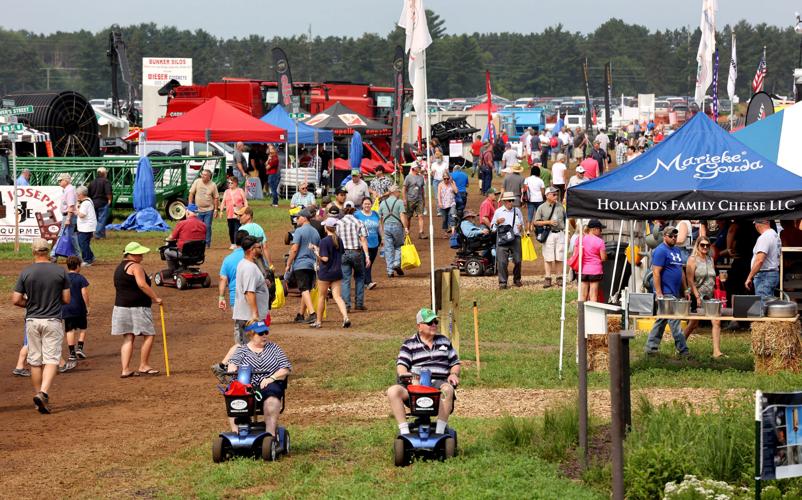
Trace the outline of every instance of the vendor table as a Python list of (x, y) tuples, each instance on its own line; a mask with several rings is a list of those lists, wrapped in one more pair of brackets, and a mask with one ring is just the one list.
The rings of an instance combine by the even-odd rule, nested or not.
[(712, 320), (731, 321), (738, 321), (751, 322), (755, 321), (762, 322), (794, 322), (799, 319), (799, 315), (787, 318), (763, 317), (744, 317), (722, 316), (705, 316), (702, 314), (689, 314), (687, 315), (632, 315), (631, 318), (644, 319), (691, 320), (712, 321)]

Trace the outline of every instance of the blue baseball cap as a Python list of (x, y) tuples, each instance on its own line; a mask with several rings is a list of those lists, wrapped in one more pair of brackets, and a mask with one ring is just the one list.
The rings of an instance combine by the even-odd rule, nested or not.
[(269, 328), (264, 321), (257, 321), (245, 326), (244, 329), (246, 332), (250, 332), (258, 334), (269, 332)]
[(186, 210), (194, 213), (198, 212), (198, 207), (196, 204), (192, 203), (191, 203), (186, 206)]

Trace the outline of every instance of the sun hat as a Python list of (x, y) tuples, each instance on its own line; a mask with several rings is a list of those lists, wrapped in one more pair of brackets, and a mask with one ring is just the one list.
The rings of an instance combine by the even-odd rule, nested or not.
[(248, 206), (238, 208), (234, 210), (234, 212), (237, 216), (241, 216), (245, 214), (253, 215), (253, 213), (252, 208)]
[(420, 324), (423, 323), (428, 323), (434, 320), (439, 318), (431, 309), (427, 308), (421, 308), (418, 312), (416, 316), (416, 323)]
[(58, 175), (58, 182), (65, 180), (69, 182), (71, 181), (71, 175), (68, 173), (62, 173)]
[(558, 189), (552, 186), (551, 186), (547, 188), (546, 187), (545, 194), (558, 193), (559, 191)]
[(391, 184), (388, 188), (388, 193), (399, 192), (399, 187), (395, 184)]
[(464, 211), (463, 218), (474, 217), (478, 216), (477, 215), (473, 210), (468, 209)]
[(524, 170), (523, 169), (519, 163), (518, 165), (511, 166), (511, 171), (514, 173), (520, 173)]
[(186, 206), (186, 210), (190, 212), (197, 213), (198, 211), (198, 207), (196, 204), (192, 203), (191, 203), (187, 205)]
[(149, 248), (144, 246), (137, 242), (130, 242), (125, 246), (123, 254), (141, 255), (149, 252), (150, 250)]
[(513, 192), (505, 191), (502, 195), (500, 199), (500, 201), (513, 201), (515, 200), (515, 196)]

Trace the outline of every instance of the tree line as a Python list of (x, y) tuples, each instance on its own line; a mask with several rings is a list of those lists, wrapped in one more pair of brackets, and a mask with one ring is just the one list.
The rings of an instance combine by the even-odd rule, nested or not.
[[(582, 63), (588, 59), (592, 95), (603, 95), (603, 67), (608, 61), (612, 64), (613, 94), (654, 93), (658, 95), (692, 95), (694, 91), (700, 29), (653, 30), (611, 18), (589, 34), (568, 31), (561, 25), (546, 27), (541, 32), (449, 34), (446, 20), (427, 10), (433, 43), (427, 52), (429, 96), (435, 98), (475, 96), (485, 92), (485, 69), (491, 72), (493, 92), (507, 97), (583, 95)], [(204, 84), (228, 76), (275, 80), (269, 49), (278, 45), (286, 51), (295, 81), (344, 80), (390, 86), (394, 46), (404, 44), (404, 32), (396, 26), (385, 35), (366, 33), (359, 37), (268, 37), (256, 34), (226, 39), (214, 36), (202, 29), (191, 31), (145, 23), (120, 28), (127, 44), (129, 64), (134, 82), (141, 82), (142, 57), (192, 57), (194, 82)], [(111, 93), (110, 70), (106, 54), (110, 28), (94, 33), (85, 30), (47, 34), (0, 29), (0, 45), (5, 49), (0, 71), (0, 94), (22, 91), (67, 89), (79, 91), (88, 98), (108, 97)], [(751, 95), (751, 84), (761, 53), (766, 45), (768, 70), (764, 89), (783, 96), (792, 93), (792, 71), (798, 64), (801, 37), (791, 28), (740, 22), (733, 27), (725, 26), (716, 34), (719, 51), (719, 96), (725, 97), (730, 60), (731, 30), (737, 34), (739, 73), (737, 93), (743, 100)]]

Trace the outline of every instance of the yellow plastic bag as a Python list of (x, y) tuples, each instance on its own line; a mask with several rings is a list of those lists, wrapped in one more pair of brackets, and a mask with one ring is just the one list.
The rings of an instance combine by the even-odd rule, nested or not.
[(529, 262), (537, 260), (537, 254), (534, 245), (530, 236), (528, 235), (524, 235), (521, 240), (522, 252), (522, 261)]
[(295, 215), (301, 211), (301, 207), (299, 205), (298, 207), (290, 208), (288, 211), (288, 212), (290, 216)]
[(372, 211), (379, 213), (379, 197), (376, 197), (376, 198), (373, 203), (372, 207)]
[(401, 248), (401, 268), (405, 270), (420, 267), (420, 259), (416, 248), (412, 242), (411, 238), (407, 234), (404, 245)]
[(276, 294), (274, 299), (271, 305), (271, 309), (274, 310), (279, 309), (285, 305), (286, 298), (284, 289), (281, 281), (279, 278), (275, 278), (275, 282)]
[[(317, 306), (319, 297), (319, 290), (317, 286), (310, 291), (310, 295), (312, 303), (316, 310)], [(326, 319), (327, 315), (327, 300), (324, 299), (324, 303), (321, 321)], [(327, 289), (324, 293), (328, 293)]]

